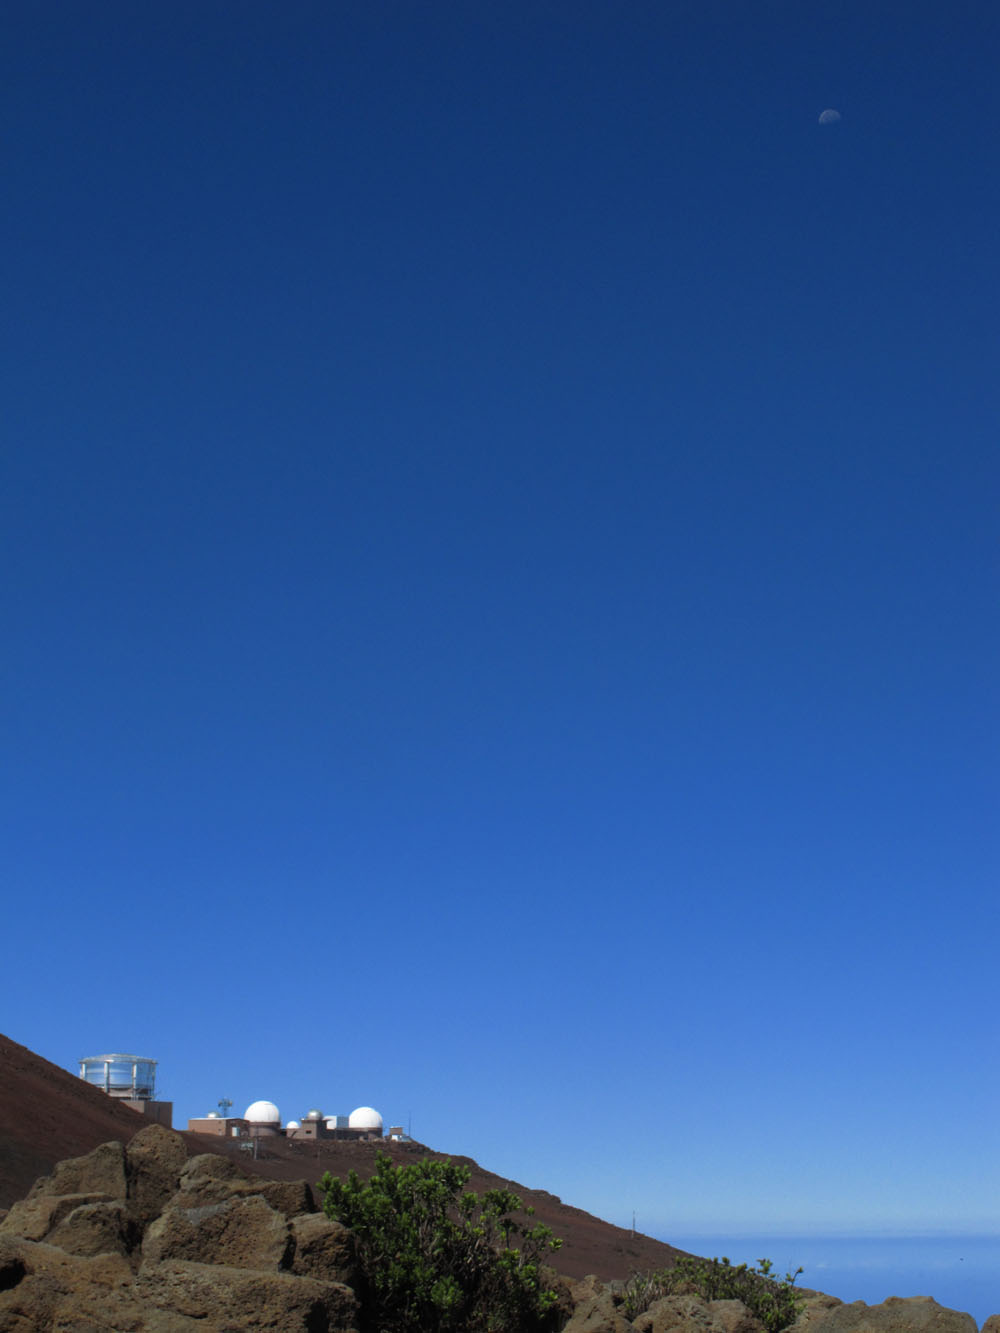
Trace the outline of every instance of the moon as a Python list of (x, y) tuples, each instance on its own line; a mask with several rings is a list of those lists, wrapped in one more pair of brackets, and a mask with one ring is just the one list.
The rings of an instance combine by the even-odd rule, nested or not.
[(826, 125), (838, 122), (842, 119), (840, 112), (832, 108), (827, 108), (820, 113), (818, 120), (819, 125)]

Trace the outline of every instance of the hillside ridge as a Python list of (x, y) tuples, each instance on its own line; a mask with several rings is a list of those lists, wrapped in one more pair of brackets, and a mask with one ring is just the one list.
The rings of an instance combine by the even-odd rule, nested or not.
[[(425, 1157), (463, 1161), (471, 1170), (470, 1188), (478, 1192), (501, 1187), (512, 1189), (563, 1242), (559, 1258), (559, 1269), (571, 1278), (593, 1274), (605, 1281), (627, 1278), (632, 1272), (668, 1265), (681, 1251), (663, 1242), (604, 1221), (542, 1189), (533, 1189), (489, 1171), (469, 1157), (448, 1154), (417, 1143), (323, 1142), (308, 1145), (278, 1138), (265, 1141), (259, 1161), (248, 1160), (234, 1143), (182, 1131), (190, 1155), (213, 1153), (238, 1159), (245, 1168), (269, 1179), (315, 1183), (326, 1172), (344, 1177), (351, 1168), (366, 1178), (374, 1168), (376, 1153), (383, 1150), (396, 1162)], [(17, 1042), (0, 1033), (0, 1210), (25, 1196), (39, 1177), (50, 1174), (59, 1161), (85, 1154), (112, 1140), (126, 1144), (149, 1123), (143, 1116)]]

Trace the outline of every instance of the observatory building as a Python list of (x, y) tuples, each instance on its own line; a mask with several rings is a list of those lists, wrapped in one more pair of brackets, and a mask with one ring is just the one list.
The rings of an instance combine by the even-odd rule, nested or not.
[(172, 1124), (173, 1103), (155, 1100), (156, 1060), (127, 1053), (113, 1053), (81, 1059), (79, 1075), (82, 1080), (147, 1117), (169, 1128)]
[(265, 1100), (258, 1100), (251, 1104), (244, 1113), (244, 1118), (248, 1124), (250, 1135), (257, 1137), (262, 1137), (278, 1135), (281, 1131), (281, 1117), (279, 1108), (272, 1102)]
[(349, 1115), (324, 1116), (321, 1110), (314, 1108), (307, 1112), (300, 1123), (293, 1121), (289, 1122), (285, 1129), (286, 1138), (299, 1140), (314, 1139), (354, 1140), (369, 1139), (381, 1139), (383, 1135), (383, 1119), (377, 1111), (369, 1107), (359, 1107)]
[[(211, 1111), (204, 1117), (188, 1119), (188, 1132), (224, 1137), (235, 1137), (243, 1139), (273, 1136), (281, 1133), (281, 1120), (279, 1108), (270, 1101), (258, 1101), (251, 1104), (242, 1117), (230, 1116), (219, 1111)], [(227, 1098), (219, 1102), (220, 1109), (227, 1110), (231, 1103)]]
[(250, 1131), (250, 1126), (244, 1118), (224, 1116), (217, 1111), (211, 1111), (205, 1117), (188, 1119), (188, 1132), (223, 1137), (233, 1137), (242, 1138), (247, 1136)]
[[(338, 1115), (325, 1116), (322, 1110), (313, 1106), (300, 1120), (291, 1119), (282, 1127), (280, 1110), (272, 1101), (260, 1100), (249, 1105), (242, 1117), (231, 1117), (215, 1112), (188, 1121), (188, 1131), (201, 1134), (246, 1139), (260, 1139), (279, 1136), (298, 1141), (331, 1140), (350, 1141), (380, 1139), (384, 1136), (382, 1116), (371, 1107), (359, 1107), (348, 1116)], [(389, 1133), (394, 1136), (401, 1135), (403, 1131), (395, 1129)], [(219, 1102), (220, 1107), (229, 1106), (229, 1102)]]

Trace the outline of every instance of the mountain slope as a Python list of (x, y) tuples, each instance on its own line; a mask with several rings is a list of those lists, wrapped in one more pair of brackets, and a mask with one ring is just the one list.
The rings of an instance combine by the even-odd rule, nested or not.
[(0, 1033), (0, 1207), (6, 1207), (25, 1194), (38, 1176), (49, 1173), (58, 1160), (87, 1153), (100, 1143), (116, 1139), (126, 1143), (145, 1123), (142, 1116)]
[[(148, 1123), (142, 1116), (12, 1040), (0, 1034), (0, 1209), (25, 1195), (39, 1176), (49, 1174), (58, 1161), (86, 1153), (112, 1139), (126, 1142)], [(532, 1190), (491, 1173), (469, 1159), (458, 1157), (471, 1167), (470, 1187), (476, 1191), (502, 1187), (511, 1188), (564, 1243), (555, 1259), (557, 1268), (572, 1278), (592, 1273), (605, 1280), (627, 1277), (632, 1271), (667, 1265), (680, 1251), (653, 1239), (612, 1225), (568, 1205), (542, 1190)], [(324, 1172), (343, 1176), (353, 1168), (364, 1178), (373, 1171), (377, 1151), (385, 1151), (398, 1163), (424, 1156), (439, 1158), (446, 1156), (418, 1144), (321, 1142), (312, 1146), (279, 1138), (263, 1141), (260, 1160), (249, 1160), (233, 1142), (185, 1133), (189, 1153), (211, 1152), (238, 1157), (244, 1166), (272, 1179), (317, 1181)]]

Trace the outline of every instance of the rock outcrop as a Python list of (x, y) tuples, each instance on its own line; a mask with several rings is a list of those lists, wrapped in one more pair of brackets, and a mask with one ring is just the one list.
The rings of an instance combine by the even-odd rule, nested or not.
[[(843, 1303), (831, 1297), (816, 1293), (807, 1297), (803, 1311), (788, 1333), (977, 1333), (977, 1324), (971, 1315), (941, 1306), (930, 1297), (890, 1298), (879, 1304), (870, 1306), (861, 1301)], [(984, 1324), (985, 1329), (996, 1316)]]
[(359, 1305), (352, 1288), (356, 1271), (351, 1233), (319, 1212), (308, 1184), (270, 1181), (248, 1176), (235, 1162), (208, 1153), (188, 1159), (186, 1145), (179, 1135), (154, 1124), (142, 1130), (126, 1146), (111, 1142), (82, 1157), (62, 1162), (0, 1221), (0, 1333), (96, 1333), (101, 1330), (141, 1333), (232, 1333), (246, 1329), (308, 1330), (312, 1333), (357, 1333)]
[(646, 1312), (635, 1319), (632, 1326), (639, 1333), (763, 1333), (763, 1327), (742, 1302), (735, 1300), (719, 1300), (707, 1301), (693, 1295), (673, 1295), (656, 1300)]
[(705, 1300), (693, 1294), (677, 1294), (658, 1299), (630, 1322), (624, 1312), (624, 1299), (620, 1284), (604, 1284), (593, 1277), (589, 1277), (571, 1287), (573, 1312), (562, 1333), (644, 1333), (763, 1333), (763, 1326), (739, 1300)]
[[(625, 1315), (621, 1283), (604, 1284), (591, 1276), (570, 1286), (572, 1313), (562, 1333), (765, 1333), (761, 1322), (738, 1300), (706, 1300), (692, 1293), (676, 1294), (660, 1298), (630, 1322)], [(976, 1333), (978, 1327), (972, 1316), (942, 1306), (929, 1297), (892, 1298), (872, 1307), (860, 1301), (848, 1304), (818, 1292), (803, 1292), (803, 1307), (798, 1319), (785, 1333)], [(1000, 1333), (1000, 1316), (993, 1316), (984, 1324), (982, 1333)]]
[(595, 1276), (589, 1276), (571, 1286), (569, 1293), (572, 1311), (571, 1316), (562, 1333), (627, 1333), (633, 1327), (625, 1317), (622, 1311), (623, 1297), (615, 1285), (602, 1283)]

